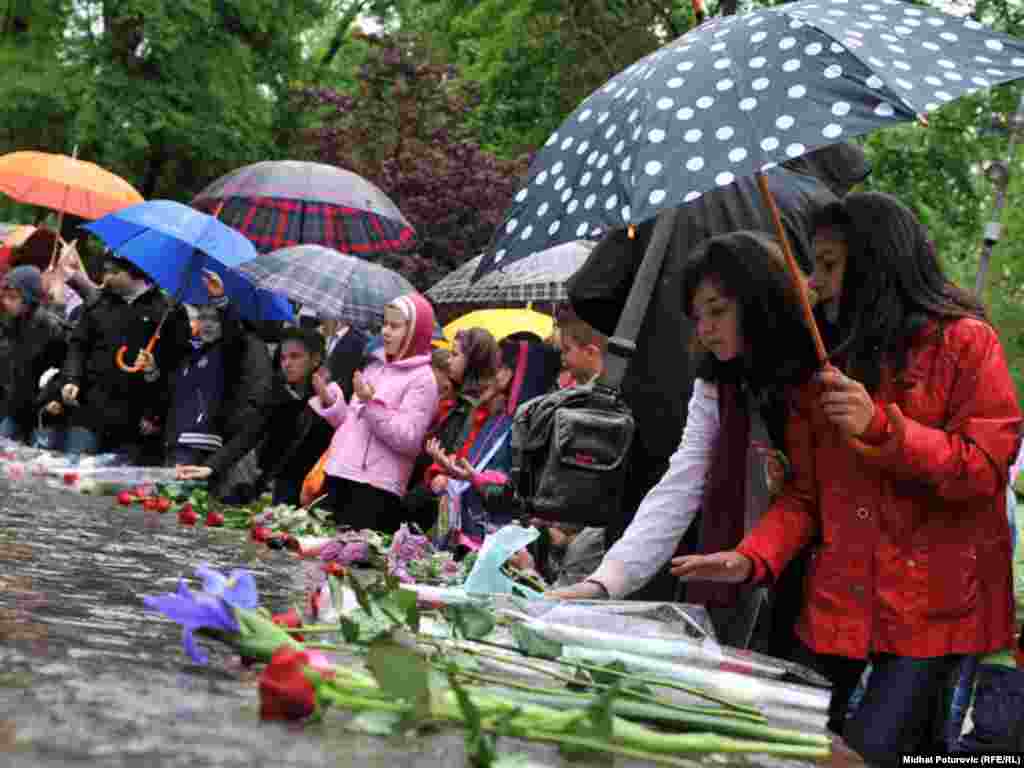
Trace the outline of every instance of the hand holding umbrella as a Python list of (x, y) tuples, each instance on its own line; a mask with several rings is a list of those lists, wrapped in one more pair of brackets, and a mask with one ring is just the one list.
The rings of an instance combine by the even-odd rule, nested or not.
[[(199, 284), (200, 268), (216, 271), (223, 281), (224, 289), (237, 299), (240, 314), (251, 320), (293, 320), (294, 316), (285, 299), (256, 288), (248, 278), (233, 270), (240, 263), (255, 256), (255, 249), (243, 235), (210, 216), (173, 201), (156, 200), (129, 207), (84, 227), (98, 236), (121, 257), (131, 261), (175, 298), (167, 309), (182, 301), (201, 303), (206, 292)], [(152, 353), (167, 316), (166, 311), (145, 350)], [(124, 350), (119, 350), (117, 360), (118, 366), (129, 373), (140, 370), (124, 364)]]
[(871, 396), (860, 382), (845, 375), (830, 365), (818, 375), (818, 380), (826, 387), (820, 399), (821, 406), (826, 418), (848, 437), (856, 438), (864, 434), (873, 420), (876, 406)]
[[(145, 348), (140, 350), (133, 365), (129, 367), (124, 363), (124, 356), (127, 351), (127, 346), (120, 347), (116, 356), (116, 363), (120, 369), (130, 373), (142, 372), (146, 374), (152, 374), (156, 369), (156, 365), (153, 350), (158, 339), (164, 322), (169, 313), (165, 312), (154, 334)], [(204, 269), (202, 273), (202, 278), (207, 290), (208, 296), (212, 299), (217, 299), (224, 296), (224, 285), (219, 275), (212, 271)]]

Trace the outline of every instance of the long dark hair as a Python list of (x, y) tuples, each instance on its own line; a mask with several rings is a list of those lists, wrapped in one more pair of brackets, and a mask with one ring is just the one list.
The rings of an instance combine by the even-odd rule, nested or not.
[(682, 276), (684, 311), (692, 318), (694, 295), (703, 279), (710, 279), (723, 294), (736, 300), (739, 306), (739, 324), (745, 347), (740, 360), (723, 363), (707, 350), (695, 344), (694, 351), (695, 375), (709, 381), (717, 381), (738, 375), (755, 390), (780, 395), (807, 380), (819, 366), (812, 336), (802, 313), (796, 289), (788, 272), (778, 243), (768, 235), (751, 231), (740, 231), (710, 238), (696, 247), (688, 257)]
[(968, 317), (987, 320), (983, 305), (971, 295), (951, 282), (945, 275), (926, 230), (910, 209), (892, 196), (877, 192), (851, 193), (842, 201), (828, 205), (813, 218), (813, 230), (819, 234), (824, 229), (832, 230), (847, 243), (847, 255), (839, 306), (837, 336), (839, 342), (831, 356), (844, 365), (847, 373), (862, 382), (869, 392), (877, 392), (884, 366), (897, 376), (905, 371), (910, 346), (932, 320), (948, 321)]

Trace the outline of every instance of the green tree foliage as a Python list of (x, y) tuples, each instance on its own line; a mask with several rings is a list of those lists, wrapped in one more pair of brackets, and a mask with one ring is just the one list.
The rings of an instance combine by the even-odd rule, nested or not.
[(445, 273), (485, 247), (510, 201), (526, 168), (525, 160), (502, 160), (481, 149), (465, 116), (479, 100), (477, 84), (460, 78), (454, 66), (431, 62), (430, 53), (415, 36), (376, 37), (363, 35), (361, 39), (371, 50), (358, 72), (356, 89), (314, 87), (305, 91), (306, 104), (316, 118), (308, 136), (307, 156), (354, 171), (377, 184), (392, 198), (415, 227), (422, 244), (419, 254), (384, 260), (385, 265), (396, 268), (422, 289)]
[(173, 4), (155, 0), (17, 0), (15, 20), (5, 19), (0, 40), (0, 58), (7, 72), (19, 72), (0, 83), (0, 100), (6, 112), (0, 150), (32, 148), (69, 153), (77, 145), (79, 156), (109, 168), (135, 184), (146, 197), (190, 198), (204, 182), (239, 165), (277, 155), (290, 130), (287, 94), (304, 67), (301, 34), (325, 15), (322, 0), (294, 0), (285, 14), (270, 0), (179, 0)]
[(692, 24), (691, 3), (654, 0), (425, 0), (414, 11), (406, 6), (405, 13), (469, 77), (481, 83), (481, 104), (474, 114), (477, 134), (483, 145), (513, 157), (540, 145), (578, 103), (607, 79), (672, 38), (684, 33)]

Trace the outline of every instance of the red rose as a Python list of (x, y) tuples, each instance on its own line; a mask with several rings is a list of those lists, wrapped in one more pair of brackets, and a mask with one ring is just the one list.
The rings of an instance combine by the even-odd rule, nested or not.
[(190, 503), (185, 503), (178, 512), (178, 522), (184, 525), (192, 526), (199, 520), (198, 515), (194, 510)]
[(215, 511), (209, 511), (205, 520), (205, 525), (209, 527), (215, 527), (224, 526), (225, 518), (222, 513)]
[(264, 670), (259, 679), (260, 705), (260, 716), (262, 720), (301, 720), (312, 714), (315, 709), (315, 690), (303, 671), (309, 664), (309, 659), (306, 653), (282, 646), (275, 652), (269, 665)]
[(251, 538), (257, 542), (265, 542), (273, 537), (273, 531), (266, 527), (260, 526), (256, 526), (251, 529)]
[(63, 483), (68, 486), (73, 486), (79, 481), (80, 477), (79, 473), (70, 472), (68, 473), (64, 473), (63, 478)]
[(159, 511), (159, 500), (155, 498), (148, 498), (143, 501), (143, 508), (148, 511)]
[(163, 513), (168, 511), (172, 507), (173, 503), (171, 499), (166, 497), (159, 497), (156, 501), (156, 508), (158, 512)]
[(136, 497), (132, 492), (128, 491), (123, 491), (117, 494), (117, 500), (120, 505), (130, 506), (132, 504), (136, 501)]
[[(290, 608), (287, 612), (272, 615), (272, 621), (276, 624), (280, 626), (293, 629), (302, 627), (302, 619), (294, 608)], [(304, 639), (303, 635), (293, 632), (292, 637), (300, 641)]]
[(346, 573), (346, 568), (336, 561), (331, 561), (321, 565), (321, 570), (327, 574), (332, 575), (338, 578), (343, 578)]

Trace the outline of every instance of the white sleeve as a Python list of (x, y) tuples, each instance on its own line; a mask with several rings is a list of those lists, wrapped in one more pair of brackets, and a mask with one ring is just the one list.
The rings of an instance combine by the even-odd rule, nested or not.
[(621, 598), (639, 589), (649, 582), (669, 560), (692, 522), (701, 503), (712, 455), (720, 429), (717, 386), (697, 378), (688, 408), (688, 415), (680, 445), (671, 458), (669, 468), (655, 487), (648, 492), (621, 539), (614, 544), (591, 577), (605, 585), (611, 598)]

